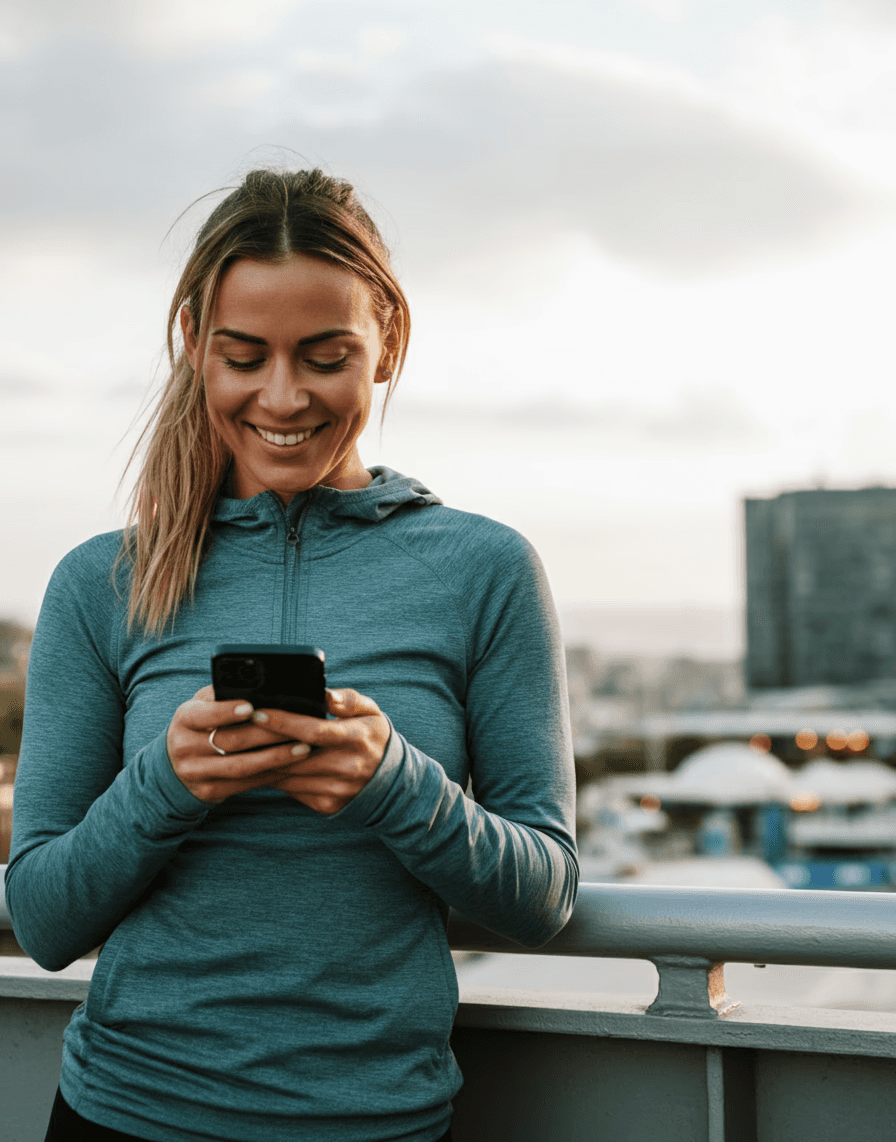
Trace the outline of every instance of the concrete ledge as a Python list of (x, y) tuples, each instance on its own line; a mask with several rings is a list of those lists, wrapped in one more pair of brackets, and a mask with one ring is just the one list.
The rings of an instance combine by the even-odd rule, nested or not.
[(525, 1031), (636, 1040), (807, 1053), (896, 1058), (896, 1014), (811, 1008), (749, 1005), (737, 1008), (729, 1015), (719, 1020), (645, 1015), (650, 1000), (592, 993), (465, 987), (462, 991), (455, 1025), (484, 1029)]
[(85, 1001), (96, 960), (92, 959), (79, 960), (59, 972), (47, 972), (26, 956), (0, 957), (0, 998)]
[[(460, 1027), (552, 1033), (582, 1036), (837, 1055), (896, 1058), (896, 1014), (828, 1009), (745, 1004), (720, 1020), (646, 1015), (651, 996), (623, 996), (592, 993), (467, 986), (462, 987), (456, 1025)], [(57, 973), (45, 971), (25, 957), (0, 957), (0, 999), (28, 999), (84, 1002), (96, 960), (80, 960)]]

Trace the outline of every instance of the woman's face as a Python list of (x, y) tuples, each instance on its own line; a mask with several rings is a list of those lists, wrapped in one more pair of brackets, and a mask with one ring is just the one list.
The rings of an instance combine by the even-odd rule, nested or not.
[[(357, 441), (369, 417), (374, 384), (390, 377), (394, 354), (385, 344), (367, 285), (349, 270), (319, 258), (295, 253), (277, 262), (239, 259), (224, 273), (213, 312), (203, 368), (208, 413), (213, 427), (233, 453), (233, 495), (243, 499), (271, 489), (286, 503), (298, 492), (320, 484), (342, 489), (363, 488), (371, 479), (358, 456)], [(195, 370), (199, 348), (190, 313), (185, 306), (181, 316), (186, 354)]]

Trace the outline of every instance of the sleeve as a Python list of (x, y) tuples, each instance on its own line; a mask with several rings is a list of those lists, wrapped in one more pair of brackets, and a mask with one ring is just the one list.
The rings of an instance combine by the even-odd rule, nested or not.
[(527, 947), (538, 947), (557, 933), (568, 920), (575, 901), (578, 879), (575, 839), (575, 785), (564, 661), (558, 626), (544, 571), (535, 552), (513, 532), (514, 541), (490, 557), (474, 603), (467, 602), (471, 658), (465, 705), (474, 802), (434, 759), (425, 755), (393, 730), (383, 761), (367, 786), (337, 816), (371, 828), (417, 878), (466, 917)]
[(121, 610), (106, 566), (102, 569), (84, 555), (86, 545), (65, 558), (51, 579), (38, 621), (28, 671), (23, 738), (15, 785), (11, 857), (6, 876), (6, 899), (18, 941), (28, 954), (48, 970), (58, 970), (105, 941), (185, 838), (205, 816), (209, 809), (180, 783), (168, 760), (164, 735), (150, 743), (123, 766), (122, 744), (125, 703), (115, 666), (113, 648)]

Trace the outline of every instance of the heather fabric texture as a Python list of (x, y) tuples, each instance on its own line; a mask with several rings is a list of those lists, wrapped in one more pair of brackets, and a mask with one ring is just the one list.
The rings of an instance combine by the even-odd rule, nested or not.
[[(65, 557), (52, 578), (38, 623), (29, 672), (24, 738), (16, 785), (13, 846), (5, 891), (19, 941), (37, 962), (54, 971), (103, 943), (87, 1003), (76, 1011), (65, 1037), (61, 1091), (74, 1110), (99, 1124), (160, 1142), (275, 1142), (303, 1138), (323, 1142), (432, 1142), (444, 1133), (461, 1079), (447, 1043), (458, 993), (444, 927), (448, 906), (529, 947), (541, 945), (566, 922), (575, 898), (574, 787), (562, 654), (552, 605), (539, 560), (518, 533), (487, 519), (448, 509), (421, 484), (385, 469), (374, 469), (370, 486), (348, 493), (320, 487), (296, 497), (287, 510), (271, 492), (246, 500), (221, 499), (195, 598), (159, 640), (127, 632), (123, 595), (109, 580), (121, 534), (97, 536)], [(328, 683), (369, 694), (394, 726), (383, 762), (367, 786), (339, 814), (325, 818), (275, 790), (256, 790), (209, 808), (180, 784), (167, 757), (164, 734), (176, 707), (210, 682), (209, 653), (218, 642), (312, 643), (326, 651)], [(475, 800), (463, 795), (469, 777)]]

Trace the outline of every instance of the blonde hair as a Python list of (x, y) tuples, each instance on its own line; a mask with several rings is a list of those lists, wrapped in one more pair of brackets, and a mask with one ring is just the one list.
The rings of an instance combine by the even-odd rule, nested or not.
[[(232, 454), (211, 426), (206, 410), (202, 365), (209, 321), (224, 272), (239, 258), (276, 261), (297, 252), (330, 260), (352, 271), (367, 283), (380, 327), (397, 345), (396, 363), (386, 396), (387, 403), (405, 359), (411, 325), (407, 301), (390, 266), (388, 251), (377, 228), (356, 197), (352, 185), (316, 170), (285, 171), (255, 170), (214, 209), (200, 231), (172, 299), (168, 320), (167, 345), (171, 373), (128, 466), (142, 453), (143, 459), (130, 502), (128, 523), (116, 567), (129, 564), (128, 623), (138, 622), (146, 634), (159, 635), (174, 617), (181, 602), (193, 594), (201, 562), (210, 545), (212, 512)], [(186, 304), (191, 315), (200, 348), (195, 373), (182, 347), (175, 347), (175, 334), (181, 310)]]

